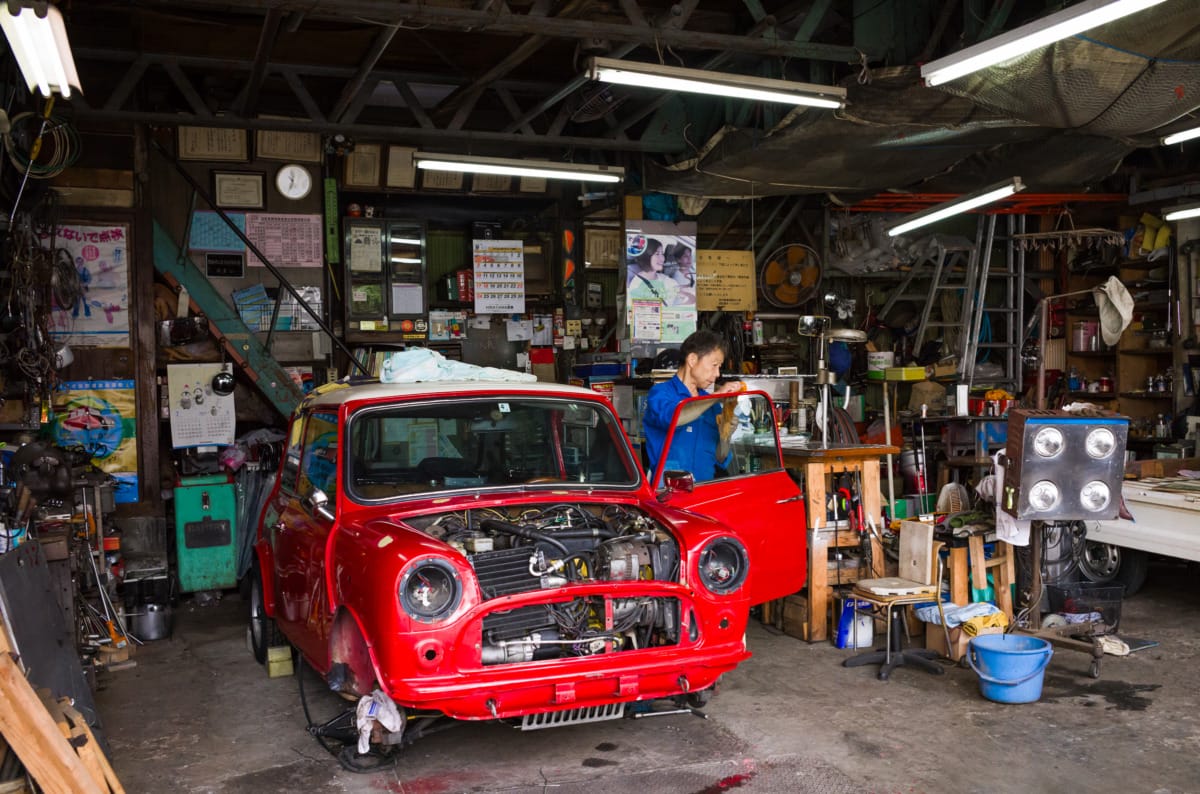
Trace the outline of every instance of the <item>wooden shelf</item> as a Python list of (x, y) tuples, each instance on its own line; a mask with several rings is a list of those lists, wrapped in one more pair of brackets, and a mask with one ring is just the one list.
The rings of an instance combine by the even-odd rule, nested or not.
[(1150, 357), (1161, 356), (1174, 356), (1172, 348), (1145, 348), (1143, 349), (1122, 350), (1116, 351), (1123, 355)]
[(1117, 393), (1112, 391), (1102, 392), (1094, 392), (1079, 390), (1077, 391), (1069, 391), (1067, 396), (1109, 401), (1117, 399)]
[(1074, 357), (1095, 358), (1110, 358), (1116, 355), (1118, 351), (1114, 350), (1107, 350), (1105, 351), (1068, 351), (1066, 355)]
[(1173, 399), (1173, 394), (1170, 392), (1120, 392), (1119, 395), (1122, 398), (1148, 400), (1165, 400), (1169, 401)]

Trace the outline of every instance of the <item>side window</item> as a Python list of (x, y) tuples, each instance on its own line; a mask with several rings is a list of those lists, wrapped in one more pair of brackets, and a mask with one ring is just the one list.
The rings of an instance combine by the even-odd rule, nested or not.
[(301, 415), (296, 417), (290, 425), (288, 441), (282, 468), (281, 481), (281, 487), (286, 491), (292, 492), (296, 491), (300, 468), (300, 459), (302, 448), (303, 428), (305, 416)]
[(678, 410), (675, 424), (665, 455), (665, 470), (681, 470), (690, 472), (697, 483), (716, 479), (782, 469), (775, 428), (774, 405), (764, 396), (757, 393), (693, 398), (685, 401)]
[(337, 417), (336, 413), (322, 412), (313, 412), (308, 416), (303, 435), (303, 454), (301, 458), (297, 492), (302, 498), (309, 496), (314, 490), (320, 489), (333, 501), (337, 485), (338, 454)]

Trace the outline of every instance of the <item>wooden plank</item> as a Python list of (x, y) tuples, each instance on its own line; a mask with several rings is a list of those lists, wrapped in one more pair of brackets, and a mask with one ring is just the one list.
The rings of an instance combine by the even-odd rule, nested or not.
[(932, 524), (910, 521), (902, 521), (900, 529), (898, 577), (923, 584), (933, 584), (934, 563), (932, 556), (934, 528)]
[(59, 733), (54, 721), (9, 654), (0, 652), (0, 732), (14, 749), (27, 770), (38, 784), (49, 794), (71, 794), (78, 792), (85, 794), (104, 794), (92, 780), (83, 762)]
[(968, 550), (966, 546), (955, 546), (950, 548), (950, 594), (952, 602), (960, 606), (964, 606), (970, 603), (970, 598), (968, 584)]
[(101, 774), (100, 781), (102, 788), (114, 794), (124, 794), (125, 791), (107, 757), (101, 749), (84, 717), (71, 705), (69, 699), (60, 701), (62, 710), (67, 718), (75, 726), (83, 731), (86, 738), (86, 743), (82, 745), (75, 745), (82, 758), (86, 754), (90, 755)]

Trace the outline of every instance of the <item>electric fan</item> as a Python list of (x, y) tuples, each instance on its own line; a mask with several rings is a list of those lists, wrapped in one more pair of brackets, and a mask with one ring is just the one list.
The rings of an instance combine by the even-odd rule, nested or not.
[(778, 249), (769, 256), (761, 267), (759, 273), (759, 284), (767, 303), (780, 308), (794, 308), (811, 299), (819, 289), (822, 272), (819, 257), (816, 251), (808, 246), (800, 244), (787, 244)]

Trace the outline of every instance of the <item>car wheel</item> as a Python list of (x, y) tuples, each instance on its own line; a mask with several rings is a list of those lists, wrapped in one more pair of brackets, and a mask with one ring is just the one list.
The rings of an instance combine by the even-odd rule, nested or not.
[(251, 649), (255, 659), (260, 664), (265, 664), (269, 647), (286, 644), (274, 620), (267, 616), (260, 572), (255, 567), (250, 577), (249, 633)]
[(1148, 557), (1146, 552), (1093, 541), (1085, 541), (1077, 559), (1081, 573), (1090, 582), (1120, 584), (1125, 588), (1124, 594), (1127, 597), (1136, 594), (1143, 586), (1147, 577)]

